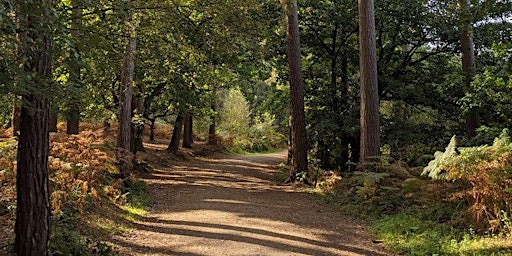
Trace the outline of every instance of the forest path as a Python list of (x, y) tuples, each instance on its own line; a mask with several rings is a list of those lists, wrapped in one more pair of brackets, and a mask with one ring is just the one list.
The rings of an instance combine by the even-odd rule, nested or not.
[(351, 255), (388, 255), (387, 251), (380, 245), (372, 243), (372, 238), (364, 226), (308, 194), (300, 192), (294, 186), (280, 185), (276, 178), (276, 165), (285, 160), (286, 152), (272, 154), (254, 155), (229, 155), (219, 154), (205, 158), (195, 158), (191, 160), (169, 161), (163, 157), (150, 163), (155, 169), (153, 174), (146, 180), (150, 195), (154, 203), (148, 214), (135, 221), (132, 232), (125, 236), (115, 238), (114, 242), (121, 255), (188, 255), (192, 256), (207, 255)]

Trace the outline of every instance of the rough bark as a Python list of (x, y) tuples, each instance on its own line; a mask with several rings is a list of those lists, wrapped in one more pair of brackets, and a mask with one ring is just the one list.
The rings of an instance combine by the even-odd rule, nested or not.
[[(474, 71), (474, 59), (475, 61), (474, 45), (472, 33), (472, 27), (471, 22), (465, 19), (461, 19), (459, 27), (459, 37), (461, 46), (462, 60), (462, 68), (465, 78), (463, 88), (465, 94), (468, 94), (470, 89), (470, 85), (473, 79)], [(479, 126), (479, 112), (477, 108), (470, 108), (466, 117), (466, 126), (467, 136), (471, 138), (476, 136), (476, 131)], [(469, 5), (468, 0), (459, 0), (459, 6), (461, 15), (469, 14)]]
[(118, 147), (128, 150), (130, 150), (131, 129), (132, 109), (133, 86), (134, 68), (134, 54), (136, 46), (136, 38), (130, 38), (125, 51), (125, 55), (123, 63), (122, 80), (120, 88), (120, 105), (119, 122)]
[(121, 172), (124, 173), (131, 171), (132, 165), (131, 147), (132, 131), (132, 109), (133, 87), (135, 63), (134, 64), (135, 57), (135, 53), (137, 42), (135, 31), (135, 22), (131, 16), (127, 26), (127, 30), (129, 37), (126, 47), (123, 62), (121, 75), (120, 96), (119, 101), (120, 105), (119, 122), (119, 127), (117, 141), (117, 146), (116, 159), (118, 162)]
[[(23, 23), (26, 37), (32, 39), (22, 42), (23, 55), (28, 57), (24, 66), (25, 72), (36, 75), (29, 85), (34, 87), (31, 93), (22, 96), (22, 102), (20, 114), (21, 125), (18, 145), (17, 168), (17, 202), (15, 232), (15, 250), (18, 255), (48, 255), (48, 245), (50, 221), (48, 159), (49, 151), (49, 136), (48, 127), (50, 106), (44, 92), (49, 89), (51, 82), (51, 59), (50, 55), (51, 43), (50, 37), (47, 33), (45, 27), (41, 25), (45, 15), (30, 14)], [(34, 8), (45, 11), (47, 1), (37, 2), (38, 7), (33, 4), (20, 3), (20, 13), (26, 14), (29, 8)]]
[(300, 172), (307, 171), (307, 149), (308, 151), (305, 124), (303, 77), (301, 63), (300, 39), (298, 21), (298, 8), (296, 0), (281, 0), (285, 12), (287, 24), (287, 58), (288, 62), (291, 104), (291, 141), (293, 149), (291, 163), (291, 177), (293, 177)]
[(360, 150), (360, 160), (362, 164), (369, 161), (376, 161), (376, 157), (380, 156), (380, 135), (379, 112), (378, 84), (377, 73), (376, 47), (375, 36), (375, 25), (374, 0), (359, 0), (359, 23), (360, 65), (361, 87), (361, 100), (360, 121), (361, 127)]
[(179, 144), (181, 136), (182, 130), (183, 130), (184, 118), (182, 113), (178, 113), (174, 126), (171, 140), (167, 150), (173, 153), (177, 152), (179, 148)]
[[(67, 126), (66, 130), (67, 134), (79, 134), (80, 111), (81, 103), (80, 97), (81, 91), (81, 76), (80, 65), (76, 62), (79, 60), (73, 60), (70, 64), (70, 75), (69, 80), (70, 84), (68, 86), (73, 89), (70, 93), (69, 97), (70, 97), (67, 114)], [(80, 0), (74, 0), (72, 3), (73, 7), (72, 12), (73, 18), (71, 35), (74, 42), (78, 42), (80, 39), (80, 27), (82, 13), (82, 9), (80, 7)], [(76, 54), (79, 55), (79, 49), (75, 47), (72, 54)]]

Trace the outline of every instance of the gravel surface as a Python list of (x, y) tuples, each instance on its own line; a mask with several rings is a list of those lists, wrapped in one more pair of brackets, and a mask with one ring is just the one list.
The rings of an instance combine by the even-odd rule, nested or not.
[(127, 235), (115, 238), (114, 242), (121, 255), (188, 255), (192, 256), (207, 255), (373, 255), (390, 255), (381, 244), (372, 242), (372, 237), (365, 226), (358, 221), (344, 215), (339, 211), (292, 186), (279, 184), (276, 179), (276, 164), (285, 160), (286, 152), (272, 154), (241, 156), (216, 155), (205, 158), (197, 158), (185, 160), (149, 162), (155, 169), (153, 174), (146, 180), (150, 194), (154, 203), (148, 214), (136, 221), (131, 232)]

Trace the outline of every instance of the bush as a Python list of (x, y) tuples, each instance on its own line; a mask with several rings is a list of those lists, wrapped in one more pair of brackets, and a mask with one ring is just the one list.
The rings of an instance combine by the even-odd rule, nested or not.
[(249, 104), (239, 89), (232, 89), (223, 97), (223, 105), (220, 111), (220, 121), (219, 125), (221, 138), (221, 144), (228, 149), (228, 151), (240, 153), (244, 151), (253, 152), (261, 152), (281, 147), (285, 145), (286, 137), (276, 131), (274, 116), (268, 113), (264, 113), (251, 120), (251, 112)]
[(445, 152), (436, 152), (436, 158), (430, 162), (428, 166), (424, 169), (423, 175), (427, 175), (434, 179), (441, 179), (459, 184), (462, 189), (458, 192), (453, 194), (453, 199), (469, 203), (467, 211), (471, 225), (478, 231), (482, 233), (488, 231), (492, 233), (497, 233), (504, 232), (512, 235), (512, 231), (508, 217), (512, 212), (512, 144), (507, 130), (504, 130), (500, 136), (495, 139), (492, 146), (485, 145), (483, 146), (463, 148), (457, 148), (455, 136), (451, 141)]

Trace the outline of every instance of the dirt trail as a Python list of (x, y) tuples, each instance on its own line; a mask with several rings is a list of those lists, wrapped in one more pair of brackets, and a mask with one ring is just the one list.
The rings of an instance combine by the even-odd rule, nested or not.
[(389, 255), (381, 245), (372, 243), (371, 236), (362, 225), (308, 194), (302, 193), (292, 186), (279, 185), (275, 176), (275, 165), (285, 159), (285, 152), (273, 154), (242, 156), (230, 156), (222, 155), (185, 161), (168, 162), (168, 167), (163, 160), (152, 164), (156, 169), (151, 177), (146, 179), (151, 196), (155, 203), (148, 214), (135, 222), (133, 232), (123, 237), (116, 237), (115, 242), (122, 255), (188, 255), (192, 256), (209, 255)]

